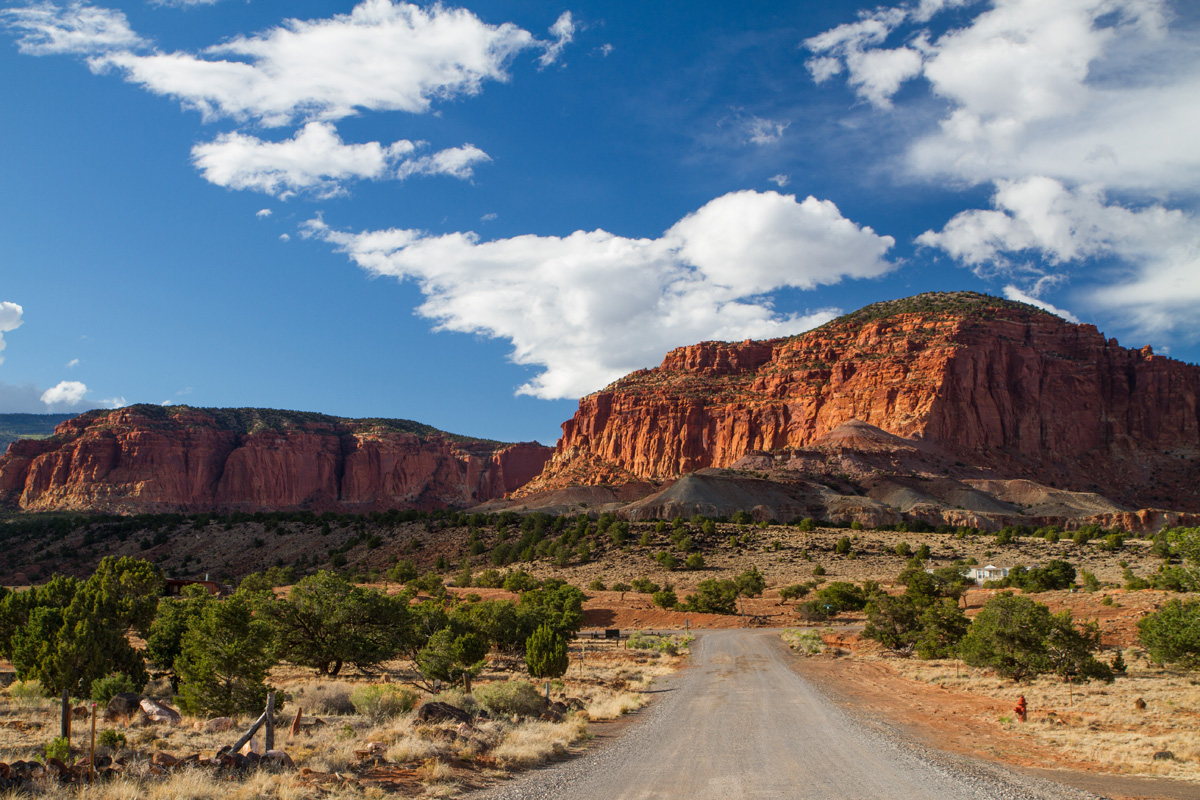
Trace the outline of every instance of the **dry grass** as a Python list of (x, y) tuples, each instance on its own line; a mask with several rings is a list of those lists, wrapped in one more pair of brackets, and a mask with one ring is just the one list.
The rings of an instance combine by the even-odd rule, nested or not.
[[(963, 667), (955, 662), (889, 659), (889, 664), (902, 675), (923, 682), (991, 698), (1015, 699), (1024, 694), (1029, 709), (1028, 722), (1022, 726), (1010, 712), (993, 721), (1030, 736), (1076, 759), (1107, 765), (1123, 773), (1200, 781), (1200, 678), (1155, 668), (1138, 648), (1127, 648), (1123, 653), (1129, 669), (1112, 684), (1095, 683), (1071, 686), (1054, 677), (1042, 677), (1026, 684), (1015, 684), (989, 672)], [(1168, 750), (1175, 757), (1170, 760), (1154, 760), (1154, 753)], [(1147, 708), (1138, 711), (1134, 702), (1141, 697)]]
[[(406, 791), (447, 798), (460, 792), (460, 770), (473, 771), (471, 782), (477, 786), (480, 775), (496, 777), (564, 755), (588, 739), (588, 720), (611, 719), (643, 706), (648, 696), (643, 693), (653, 680), (676, 669), (684, 658), (624, 650), (615, 644), (588, 643), (585, 659), (582, 645), (573, 645), (569, 674), (551, 683), (551, 700), (568, 706), (562, 722), (522, 719), (477, 719), (470, 727), (451, 722), (424, 724), (411, 713), (374, 717), (355, 712), (351, 697), (382, 678), (314, 679), (311, 674), (284, 667), (273, 673), (271, 682), (287, 693), (276, 726), (276, 746), (289, 754), (297, 766), (297, 773), (252, 772), (240, 779), (217, 778), (212, 768), (186, 768), (162, 776), (149, 766), (151, 755), (160, 750), (182, 758), (197, 752), (207, 757), (234, 741), (251, 720), (239, 719), (234, 730), (207, 734), (201, 720), (185, 717), (181, 725), (132, 728), (100, 722), (98, 732), (110, 728), (125, 734), (128, 745), (118, 753), (131, 761), (121, 776), (91, 787), (64, 786), (49, 778), (40, 778), (30, 791), (38, 796), (102, 800), (248, 800), (261, 797), (276, 800), (383, 797), (396, 790), (372, 781), (360, 754), (373, 742), (382, 746), (386, 763), (410, 771)], [(18, 689), (15, 696), (0, 692), (0, 761), (41, 759), (45, 743), (58, 733), (58, 702)], [(304, 707), (304, 718), (324, 721), (292, 739), (287, 728), (297, 707)], [(474, 698), (454, 689), (436, 697), (464, 709), (478, 708)], [(513, 679), (512, 664), (501, 664), (509, 668), (485, 671), (476, 684)], [(384, 681), (404, 677), (407, 664), (387, 665)], [(77, 728), (75, 759), (85, 757), (77, 747), (82, 741)], [(262, 752), (262, 738), (256, 738), (257, 751)]]
[(562, 723), (552, 723), (534, 720), (519, 723), (508, 732), (492, 752), (493, 757), (506, 766), (529, 767), (543, 763), (552, 757), (566, 754), (572, 745), (587, 738), (587, 723), (578, 717), (570, 717)]

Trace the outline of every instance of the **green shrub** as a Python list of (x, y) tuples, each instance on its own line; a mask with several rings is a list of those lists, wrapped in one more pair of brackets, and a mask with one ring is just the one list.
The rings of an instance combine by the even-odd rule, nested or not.
[(792, 600), (801, 598), (808, 594), (810, 587), (806, 584), (794, 584), (785, 586), (780, 589), (780, 598), (784, 601)]
[(536, 678), (558, 678), (565, 673), (569, 664), (567, 642), (565, 638), (547, 625), (541, 625), (529, 637), (526, 642), (525, 660), (529, 674)]
[(1142, 618), (1138, 623), (1140, 641), (1154, 661), (1161, 664), (1177, 664), (1190, 669), (1200, 668), (1200, 601), (1192, 600), (1185, 603), (1178, 600), (1171, 600), (1157, 611)]
[(670, 588), (666, 588), (652, 595), (652, 599), (655, 605), (665, 609), (669, 609), (673, 608), (677, 605), (678, 599), (674, 590)]
[(39, 681), (35, 680), (28, 680), (26, 681), (16, 681), (9, 686), (7, 691), (10, 697), (21, 700), (30, 700), (43, 698), (45, 694)]
[(645, 594), (652, 594), (660, 590), (661, 586), (646, 578), (642, 577), (631, 581), (632, 590)]
[(371, 684), (355, 688), (351, 694), (351, 700), (357, 712), (377, 722), (388, 720), (409, 712), (417, 705), (418, 695), (413, 689), (395, 684)]
[(127, 743), (125, 735), (117, 730), (105, 729), (98, 733), (97, 742), (100, 746), (115, 750), (125, 747)]
[(822, 565), (818, 564), (814, 566), (812, 575), (817, 576), (824, 576), (827, 571)]
[(543, 697), (531, 683), (524, 681), (503, 681), (476, 686), (472, 693), (479, 705), (491, 714), (499, 716), (536, 716), (541, 714), (545, 707), (545, 701)]
[(837, 542), (835, 546), (835, 553), (842, 555), (848, 555), (852, 550), (852, 544), (849, 537), (841, 537)]
[(52, 739), (44, 746), (45, 756), (47, 760), (54, 758), (66, 762), (70, 756), (70, 743), (68, 739), (60, 736)]
[(607, 588), (603, 580), (598, 578), (591, 581), (588, 586), (588, 589), (592, 591), (605, 591)]
[(894, 547), (895, 554), (904, 557), (908, 557), (912, 555), (912, 548), (906, 541), (902, 541)]
[(703, 555), (699, 553), (693, 553), (688, 555), (685, 561), (685, 567), (689, 570), (702, 570), (705, 566), (705, 561)]
[(736, 602), (739, 592), (735, 581), (727, 579), (709, 579), (699, 583), (696, 592), (688, 596), (684, 605), (680, 610), (701, 613), (732, 614), (737, 613)]
[(749, 597), (755, 597), (761, 595), (765, 588), (765, 580), (753, 565), (749, 570), (747, 570), (740, 574), (734, 579), (739, 593), (744, 596)]
[(116, 673), (105, 677), (96, 679), (92, 682), (90, 694), (91, 699), (100, 704), (105, 705), (117, 694), (127, 692), (131, 693), (139, 691), (139, 687), (135, 685), (130, 677), (122, 673)]
[(617, 582), (612, 585), (612, 591), (622, 592), (622, 593), (630, 591), (632, 588), (630, 584), (622, 582)]
[(782, 637), (787, 644), (794, 650), (803, 655), (815, 655), (821, 653), (824, 648), (824, 644), (819, 633), (812, 631), (801, 631), (793, 629), (788, 629), (783, 632)]
[(681, 642), (672, 637), (638, 632), (634, 632), (627, 641), (627, 648), (638, 650), (651, 650), (670, 655), (677, 655)]

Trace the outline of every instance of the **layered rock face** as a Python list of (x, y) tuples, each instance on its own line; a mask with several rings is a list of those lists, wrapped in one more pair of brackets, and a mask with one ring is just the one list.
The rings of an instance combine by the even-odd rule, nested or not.
[(972, 293), (926, 295), (870, 306), (801, 336), (763, 342), (703, 343), (671, 351), (658, 369), (638, 371), (581, 401), (544, 473), (521, 490), (522, 494), (569, 485), (668, 479), (708, 467), (729, 467), (747, 454), (805, 448), (839, 426), (857, 420), (900, 436), (931, 442), (972, 469), (987, 468), (1073, 490), (1098, 492), (1131, 508), (1162, 507), (1199, 512), (1200, 444), (1200, 367), (1118, 345), (1091, 326), (1073, 324), (1032, 307)]
[(348, 420), (314, 414), (253, 409), (196, 409), (185, 407), (136, 406), (109, 412), (90, 412), (60, 425), (51, 440), (14, 442), (0, 461), (0, 500), (28, 511), (63, 510), (98, 510), (119, 512), (316, 510), (365, 511), (396, 508), (425, 510), (450, 506), (467, 506), (504, 495), (539, 473), (552, 451), (537, 444), (507, 444), (466, 439), (411, 422), (396, 420)]

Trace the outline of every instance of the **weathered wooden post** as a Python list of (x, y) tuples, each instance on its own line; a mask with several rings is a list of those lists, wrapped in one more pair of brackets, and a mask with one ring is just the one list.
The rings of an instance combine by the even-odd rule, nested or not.
[(274, 716), (275, 692), (269, 692), (267, 701), (265, 731), (264, 752), (269, 751), (274, 749)]
[(71, 735), (71, 711), (69, 689), (64, 687), (62, 694), (61, 705), (61, 737), (67, 740), (69, 746)]
[(91, 705), (91, 733), (89, 763), (89, 783), (94, 782), (95, 776), (95, 750), (96, 728), (97, 704), (93, 702)]

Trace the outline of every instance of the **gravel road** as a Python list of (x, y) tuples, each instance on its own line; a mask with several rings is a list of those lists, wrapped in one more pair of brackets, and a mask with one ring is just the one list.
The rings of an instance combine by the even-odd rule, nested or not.
[(474, 800), (674, 800), (740, 800), (786, 798), (956, 800), (960, 798), (1081, 798), (1096, 797), (1063, 786), (1009, 772), (991, 764), (935, 752), (867, 727), (842, 711), (787, 666), (792, 657), (774, 631), (730, 630), (701, 633), (692, 647), (692, 666), (655, 686), (657, 699), (619, 739), (569, 761), (527, 773), (514, 781), (474, 796)]

